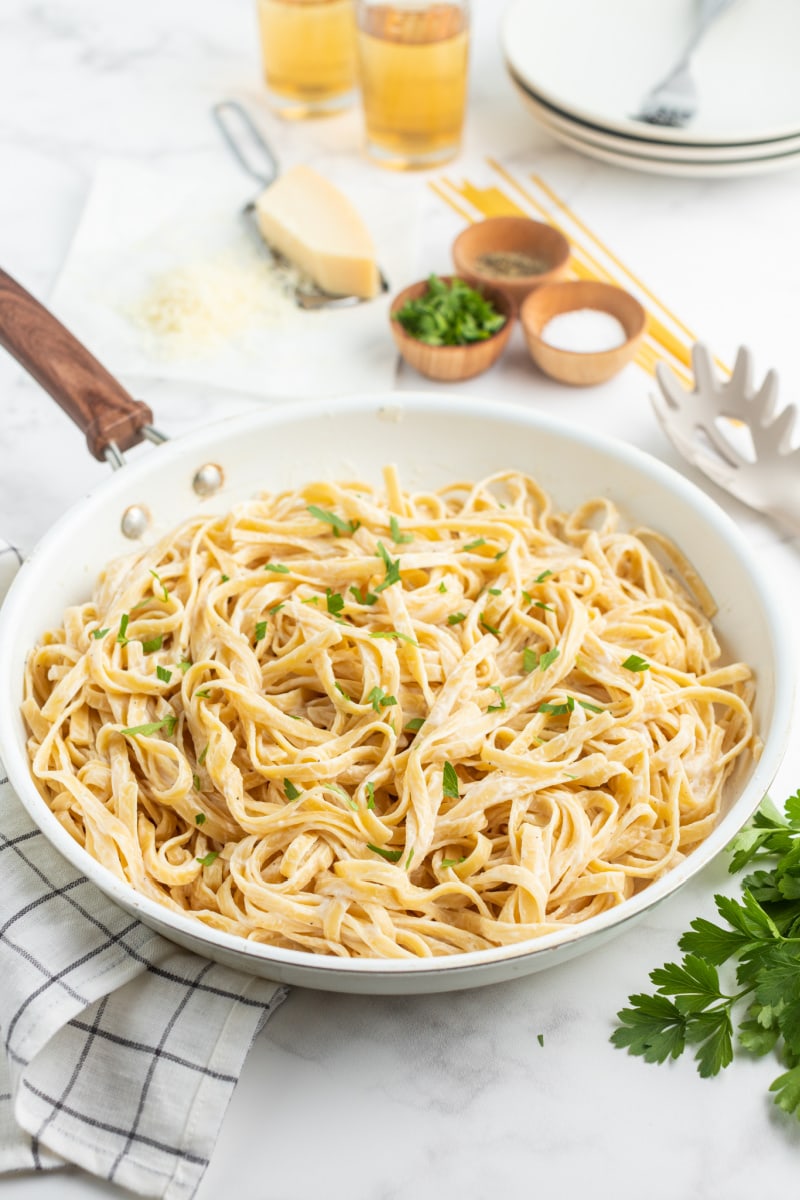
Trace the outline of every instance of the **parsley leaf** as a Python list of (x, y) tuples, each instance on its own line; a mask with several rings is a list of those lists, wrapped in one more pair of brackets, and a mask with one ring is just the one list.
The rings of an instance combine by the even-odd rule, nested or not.
[(390, 518), (390, 529), (392, 540), (395, 544), (403, 544), (412, 542), (414, 539), (412, 534), (402, 534), (396, 516), (392, 515)]
[(366, 789), (367, 799), (366, 806), (368, 810), (375, 810), (374, 789), (374, 784), (371, 782), (366, 782)]
[(324, 510), (315, 505), (309, 505), (306, 510), (313, 516), (319, 520), (331, 526), (335, 536), (353, 535), (360, 526), (360, 522), (352, 520), (345, 520), (339, 517), (331, 511)]
[(124, 728), (120, 731), (123, 735), (130, 736), (136, 735), (149, 736), (164, 728), (168, 736), (172, 736), (177, 722), (177, 717), (171, 714), (160, 721), (154, 722), (132, 727)]
[(264, 570), (275, 573), (286, 574), (290, 574), (290, 568), (284, 564), (278, 563), (269, 563), (264, 566)]
[(98, 640), (103, 637), (109, 632), (109, 628), (98, 628), (93, 631), (91, 635), (94, 639)]
[(330, 588), (326, 587), (326, 600), (327, 610), (329, 614), (336, 616), (343, 610), (345, 602), (342, 593), (332, 592)]
[(622, 664), (622, 667), (632, 672), (642, 672), (649, 669), (649, 663), (641, 657), (635, 654), (630, 654)]
[(162, 649), (163, 645), (163, 634), (158, 634), (154, 638), (141, 641), (142, 647), (144, 653), (148, 654)]
[(364, 586), (361, 588), (351, 585), (349, 590), (357, 602), (366, 606), (372, 606), (377, 603), (378, 597), (375, 593), (371, 592)]
[(388, 850), (377, 846), (371, 843), (367, 843), (367, 848), (377, 854), (389, 861), (394, 863), (398, 862), (402, 855), (402, 850)]
[[(800, 791), (787, 800), (784, 816), (766, 799), (749, 826), (735, 837), (729, 848), (731, 854), (730, 871), (735, 873), (755, 859), (769, 860), (770, 867), (744, 877), (741, 899), (719, 895), (714, 898), (721, 924), (697, 917), (678, 942), (684, 958), (650, 972), (655, 993), (630, 996), (628, 1006), (618, 1013), (619, 1026), (611, 1037), (613, 1044), (654, 1063), (677, 1056), (693, 1045), (699, 1075), (708, 1078), (728, 1066), (734, 1058), (734, 1007), (746, 998), (748, 1002), (744, 1017), (738, 1021), (738, 1044), (753, 1055), (773, 1054), (788, 1067), (769, 1086), (778, 1107), (800, 1120), (800, 904)], [(732, 988), (720, 976), (724, 967)]]
[(169, 683), (171, 679), (172, 673), (170, 670), (160, 665), (158, 665), (156, 669), (157, 678), (162, 682)]
[(405, 724), (404, 730), (410, 732), (415, 733), (421, 729), (425, 722), (425, 718), (412, 718)]
[(499, 629), (489, 623), (486, 618), (486, 614), (484, 613), (480, 615), (479, 624), (488, 632), (498, 638), (502, 637)]
[(553, 574), (552, 570), (547, 569), (538, 575), (534, 581), (534, 583), (539, 584), (543, 582)]
[(384, 579), (374, 588), (374, 592), (377, 594), (396, 583), (400, 582), (400, 560), (392, 560), (382, 542), (377, 543), (379, 554), (385, 564), (386, 570)]
[(130, 617), (128, 613), (124, 613), (121, 618), (119, 629), (116, 640), (119, 644), (126, 645), (128, 640), (126, 635)]
[(255, 641), (258, 642), (264, 639), (266, 635), (268, 624), (267, 620), (256, 622), (255, 631)]
[(393, 706), (397, 704), (395, 696), (384, 693), (380, 687), (376, 686), (370, 692), (367, 698), (375, 712), (380, 712), (382, 708)]
[(210, 866), (216, 859), (219, 855), (220, 851), (210, 851), (203, 857), (197, 857), (196, 859), (202, 866)]
[(460, 611), (449, 615), (448, 614), (447, 623), (452, 626), (462, 623), (466, 618), (466, 614)]
[(201, 812), (196, 814), (194, 819), (197, 826), (202, 826), (206, 822), (207, 818), (205, 814)]
[(302, 793), (300, 789), (293, 785), (290, 779), (284, 777), (283, 784), (284, 791), (286, 798), (290, 801), (295, 801)]
[(378, 639), (392, 639), (401, 640), (417, 647), (418, 643), (410, 636), (398, 631), (392, 630), (390, 631), (381, 631), (371, 632), (368, 636)]
[(500, 686), (498, 685), (489, 685), (491, 690), (495, 691), (499, 698), (500, 703), (496, 705), (489, 705), (487, 711), (490, 712), (505, 710), (507, 706), (504, 695)]
[(485, 538), (480, 537), (462, 546), (461, 550), (467, 552), (487, 544)]
[(456, 771), (451, 762), (448, 761), (444, 762), (442, 788), (444, 797), (455, 799), (459, 799), (459, 783)]
[(151, 569), (149, 572), (162, 589), (162, 598), (164, 601), (168, 601), (169, 594), (168, 590), (159, 575), (155, 570)]

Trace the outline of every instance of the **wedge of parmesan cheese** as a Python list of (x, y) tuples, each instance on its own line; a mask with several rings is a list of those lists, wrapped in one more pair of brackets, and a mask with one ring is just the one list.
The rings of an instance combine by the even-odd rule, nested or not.
[(336, 295), (354, 295), (371, 299), (379, 291), (379, 275), (372, 238), (361, 218), (349, 200), (329, 181), (308, 166), (295, 166), (280, 176), (256, 200), (256, 212), (259, 228), (267, 243), (308, 274), (321, 289)]

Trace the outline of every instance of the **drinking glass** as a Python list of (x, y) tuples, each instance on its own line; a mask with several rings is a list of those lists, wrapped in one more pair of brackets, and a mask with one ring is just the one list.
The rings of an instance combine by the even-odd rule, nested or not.
[(354, 0), (257, 0), (264, 75), (272, 106), (279, 115), (288, 118), (302, 118), (334, 114), (347, 107), (355, 98), (357, 67), (356, 60)]
[(422, 168), (438, 165), (454, 157), (459, 151), (466, 99), (469, 27), (469, 0), (434, 3), (417, 0), (356, 0), (358, 55), (368, 154), (384, 166), (400, 169)]

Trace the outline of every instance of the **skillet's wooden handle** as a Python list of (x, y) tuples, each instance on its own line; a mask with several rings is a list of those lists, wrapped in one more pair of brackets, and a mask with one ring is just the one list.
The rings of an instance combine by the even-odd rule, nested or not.
[(88, 448), (95, 458), (102, 460), (111, 442), (124, 451), (143, 440), (142, 428), (152, 423), (152, 412), (143, 402), (135, 400), (121, 385), (53, 315), (7, 273), (0, 269), (0, 342), (42, 386), (86, 435)]

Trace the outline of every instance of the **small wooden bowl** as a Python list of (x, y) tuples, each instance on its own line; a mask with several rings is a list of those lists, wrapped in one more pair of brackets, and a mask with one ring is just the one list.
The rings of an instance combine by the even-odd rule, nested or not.
[[(490, 218), (467, 227), (455, 240), (452, 247), (452, 257), (458, 275), (474, 286), (485, 283), (504, 291), (512, 300), (516, 310), (531, 291), (545, 284), (564, 278), (568, 270), (571, 249), (567, 238), (553, 226), (524, 217), (504, 216)], [(546, 269), (534, 274), (509, 278), (493, 273), (478, 261), (484, 254), (493, 253), (523, 252), (546, 264)]]
[[(425, 279), (407, 287), (395, 297), (390, 310), (390, 325), (395, 342), (402, 357), (421, 374), (428, 378), (444, 382), (455, 382), (475, 377), (491, 367), (503, 351), (508, 341), (514, 321), (514, 308), (508, 296), (498, 289), (479, 282), (474, 286), (506, 319), (502, 328), (486, 340), (459, 346), (432, 346), (411, 336), (395, 318), (395, 314), (409, 301), (425, 295), (429, 281)], [(440, 276), (449, 284), (454, 276)]]
[[(526, 342), (532, 359), (545, 374), (561, 382), (579, 386), (593, 385), (609, 380), (632, 360), (645, 332), (646, 312), (636, 298), (623, 289), (598, 281), (583, 280), (557, 283), (541, 287), (527, 297), (520, 311), (520, 318)], [(616, 348), (603, 351), (579, 352), (557, 348), (548, 344), (541, 336), (546, 325), (556, 314), (591, 308), (607, 313), (619, 320), (626, 334), (626, 341)]]

